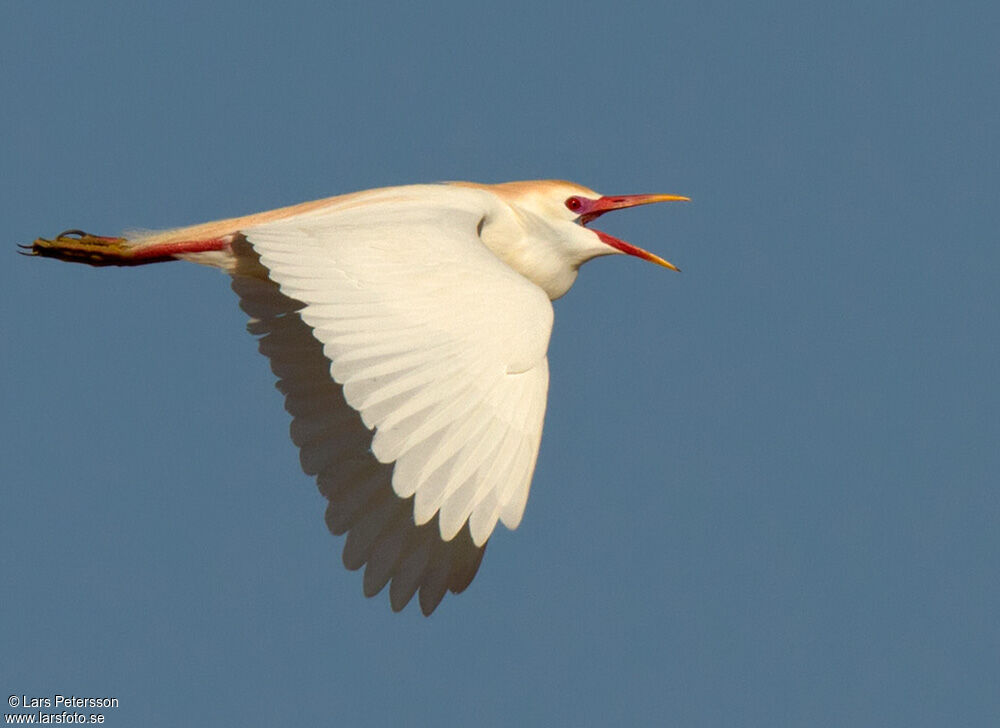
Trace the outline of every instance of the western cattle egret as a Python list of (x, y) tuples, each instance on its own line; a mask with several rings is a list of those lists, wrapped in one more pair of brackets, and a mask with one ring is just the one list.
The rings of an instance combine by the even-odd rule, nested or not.
[(363, 591), (371, 597), (389, 583), (391, 608), (401, 610), (418, 590), (422, 611), (429, 616), (448, 590), (458, 593), (472, 582), (497, 521), (514, 530), (522, 518), (539, 447), (548, 385), (547, 349), (553, 318), (551, 302), (571, 288), (581, 264), (595, 257), (623, 252), (677, 271), (670, 262), (586, 225), (610, 210), (688, 198), (675, 195), (606, 196), (565, 181), (532, 181), (490, 185), (463, 183), (403, 186), (362, 191), (242, 217), (127, 237), (99, 237), (73, 230), (26, 247), (27, 254), (100, 265), (133, 265), (181, 259), (225, 269), (276, 376), (292, 419), (291, 434), (306, 474), (314, 475), (328, 503), (326, 521), (333, 534), (347, 534), (343, 557), (349, 570), (366, 565)]

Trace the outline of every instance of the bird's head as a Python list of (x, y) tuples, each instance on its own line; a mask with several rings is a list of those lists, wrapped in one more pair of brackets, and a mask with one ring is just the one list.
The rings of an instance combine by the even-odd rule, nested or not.
[(659, 194), (605, 196), (580, 185), (560, 180), (536, 180), (488, 185), (454, 181), (452, 185), (486, 191), (499, 198), (506, 213), (489, 215), (479, 230), (482, 240), (501, 260), (541, 287), (554, 299), (563, 295), (575, 281), (580, 264), (596, 257), (621, 253), (631, 255), (674, 270), (679, 268), (660, 257), (589, 226), (595, 220), (608, 211), (665, 201), (688, 201), (688, 197)]
[(676, 271), (680, 269), (657, 255), (600, 231), (589, 227), (592, 222), (609, 211), (666, 201), (690, 201), (686, 196), (663, 194), (641, 194), (606, 196), (574, 183), (558, 180), (508, 183), (494, 186), (521, 209), (533, 213), (550, 224), (557, 231), (567, 247), (566, 253), (576, 258), (579, 264), (594, 257), (619, 253), (631, 255)]

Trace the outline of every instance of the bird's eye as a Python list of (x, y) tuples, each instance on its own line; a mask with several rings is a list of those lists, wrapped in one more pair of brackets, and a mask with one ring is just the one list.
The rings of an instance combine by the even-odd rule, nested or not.
[(567, 199), (565, 203), (566, 207), (571, 211), (575, 212), (579, 212), (583, 206), (583, 202), (578, 196), (574, 196)]

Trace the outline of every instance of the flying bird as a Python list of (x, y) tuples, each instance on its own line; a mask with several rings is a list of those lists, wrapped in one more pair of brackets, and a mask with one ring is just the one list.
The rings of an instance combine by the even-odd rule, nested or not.
[(423, 614), (431, 614), (448, 591), (461, 592), (472, 582), (497, 522), (516, 529), (522, 518), (539, 449), (548, 387), (547, 351), (553, 319), (552, 302), (570, 289), (582, 264), (600, 255), (627, 254), (677, 271), (673, 263), (588, 226), (605, 212), (658, 202), (688, 200), (684, 196), (662, 194), (605, 196), (571, 182), (548, 180), (489, 185), (463, 182), (391, 187), (357, 192), (250, 215), (165, 231), (106, 238), (73, 230), (23, 246), (25, 254), (104, 266), (130, 266), (182, 259), (226, 270), (262, 352), (268, 358), (292, 419), (291, 432), (304, 472), (314, 476), (327, 501), (326, 524), (335, 535), (347, 534), (342, 559), (349, 570), (364, 567), (364, 592), (371, 597), (389, 584), (390, 605), (398, 612), (418, 593)]

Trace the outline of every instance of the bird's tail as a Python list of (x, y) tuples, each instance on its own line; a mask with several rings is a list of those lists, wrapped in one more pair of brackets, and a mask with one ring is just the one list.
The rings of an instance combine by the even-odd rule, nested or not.
[(37, 238), (30, 246), (20, 245), (21, 253), (30, 256), (50, 257), (66, 261), (84, 263), (94, 266), (133, 266), (179, 259), (189, 259), (221, 267), (229, 267), (216, 259), (218, 251), (225, 253), (223, 258), (228, 259), (232, 257), (229, 253), (233, 235), (192, 240), (172, 240), (167, 242), (128, 239), (124, 237), (113, 237), (92, 235), (79, 230), (68, 230), (51, 239)]

